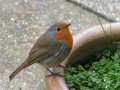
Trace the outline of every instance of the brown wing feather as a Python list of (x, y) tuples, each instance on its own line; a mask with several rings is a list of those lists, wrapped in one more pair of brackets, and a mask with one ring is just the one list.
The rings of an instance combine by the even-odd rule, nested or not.
[[(37, 55), (36, 51), (33, 55), (32, 53), (32, 56), (29, 56), (28, 59), (23, 62), (10, 76), (9, 79), (12, 80), (20, 71), (29, 66), (35, 63), (37, 63), (41, 61), (39, 60), (43, 60), (48, 57), (46, 55), (48, 54), (44, 54), (48, 51), (43, 52), (45, 53), (41, 52), (43, 53), (41, 54), (38, 53)], [(38, 50), (38, 52), (39, 52), (39, 51)], [(36, 53), (36, 54), (35, 55), (35, 53)]]
[(23, 65), (21, 65), (10, 75), (9, 79), (12, 80), (20, 71), (29, 66), (33, 64), (33, 63), (37, 63), (42, 61), (48, 58), (50, 57), (48, 56), (54, 55), (56, 52), (58, 48), (59, 50), (60, 45), (54, 46), (55, 47), (50, 46), (49, 41), (50, 43), (50, 38), (46, 36), (48, 35), (45, 34), (39, 38), (31, 50), (27, 59), (28, 60), (26, 60), (21, 64)]

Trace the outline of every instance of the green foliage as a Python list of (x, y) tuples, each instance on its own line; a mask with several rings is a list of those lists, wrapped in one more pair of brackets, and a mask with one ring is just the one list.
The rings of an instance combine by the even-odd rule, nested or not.
[(89, 69), (84, 69), (81, 65), (73, 66), (68, 66), (67, 70), (66, 68), (65, 78), (68, 85), (70, 89), (71, 90), (120, 90), (120, 49), (117, 49), (113, 54), (113, 51), (109, 50), (105, 51), (99, 61), (100, 62), (93, 62)]

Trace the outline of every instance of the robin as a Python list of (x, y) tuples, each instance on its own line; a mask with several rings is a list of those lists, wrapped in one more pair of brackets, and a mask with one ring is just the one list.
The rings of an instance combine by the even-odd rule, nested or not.
[(39, 63), (46, 67), (47, 69), (51, 67), (54, 67), (58, 65), (67, 57), (71, 50), (72, 49), (73, 41), (72, 35), (69, 29), (70, 24), (69, 24), (62, 22), (58, 22), (60, 23), (56, 23), (53, 25), (40, 37), (32, 48), (27, 59), (28, 60), (26, 60), (10, 75), (9, 79), (11, 80), (22, 70), (31, 65), (35, 63)]

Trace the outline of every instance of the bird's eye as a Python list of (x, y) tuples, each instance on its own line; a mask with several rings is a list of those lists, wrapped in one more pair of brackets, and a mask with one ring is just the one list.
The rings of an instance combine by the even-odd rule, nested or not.
[(57, 31), (60, 31), (60, 28), (57, 28)]

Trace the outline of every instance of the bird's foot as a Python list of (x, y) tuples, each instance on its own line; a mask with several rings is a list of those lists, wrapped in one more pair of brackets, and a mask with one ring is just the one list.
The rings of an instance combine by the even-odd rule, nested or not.
[(64, 76), (58, 73), (53, 73), (46, 76), (47, 77), (56, 76), (63, 77), (64, 77)]
[(65, 66), (64, 66), (60, 64), (56, 67), (59, 67), (65, 69)]
[(47, 70), (49, 71), (49, 74), (45, 77), (56, 76), (64, 77), (65, 76), (59, 73), (61, 72), (56, 72), (51, 70), (51, 69), (48, 68)]

